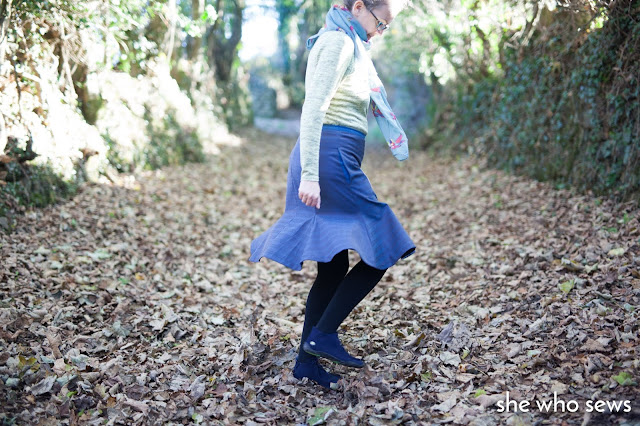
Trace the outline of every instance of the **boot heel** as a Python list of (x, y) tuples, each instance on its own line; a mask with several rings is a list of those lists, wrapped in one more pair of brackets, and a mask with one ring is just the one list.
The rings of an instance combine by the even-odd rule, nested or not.
[(293, 376), (297, 379), (301, 380), (305, 377), (328, 389), (332, 389), (331, 385), (336, 383), (342, 378), (338, 375), (335, 375), (328, 372), (320, 365), (317, 358), (314, 358), (309, 361), (301, 362), (297, 359), (293, 371)]

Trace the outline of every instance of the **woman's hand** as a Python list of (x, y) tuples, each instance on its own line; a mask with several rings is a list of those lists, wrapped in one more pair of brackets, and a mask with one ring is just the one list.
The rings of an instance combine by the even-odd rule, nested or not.
[(299, 197), (303, 203), (309, 206), (314, 206), (319, 209), (321, 201), (320, 196), (320, 189), (319, 182), (315, 181), (308, 181), (302, 180), (299, 187)]

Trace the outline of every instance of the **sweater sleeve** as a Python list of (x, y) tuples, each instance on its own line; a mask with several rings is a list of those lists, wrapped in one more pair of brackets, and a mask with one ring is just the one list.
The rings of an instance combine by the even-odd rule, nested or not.
[(339, 31), (331, 31), (323, 34), (318, 38), (309, 55), (305, 80), (305, 100), (302, 108), (300, 128), (300, 157), (302, 171), (300, 179), (310, 181), (319, 181), (319, 151), (322, 127), (324, 119), (332, 98), (335, 94), (339, 85), (354, 57), (354, 45), (352, 40), (345, 34)]

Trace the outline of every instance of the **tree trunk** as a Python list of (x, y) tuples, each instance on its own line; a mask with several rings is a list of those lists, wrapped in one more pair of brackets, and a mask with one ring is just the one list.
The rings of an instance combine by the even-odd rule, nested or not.
[(279, 16), (280, 24), (278, 28), (278, 36), (279, 50), (282, 60), (282, 67), (283, 75), (287, 78), (291, 79), (291, 61), (290, 59), (291, 51), (288, 39), (290, 32), (291, 21), (298, 11), (298, 9), (293, 1), (289, 0), (280, 0), (276, 2), (276, 10)]
[(237, 48), (242, 36), (242, 23), (245, 0), (217, 0), (215, 8), (218, 15), (216, 21), (206, 30), (207, 54), (207, 62), (214, 71), (217, 86), (220, 91), (220, 103), (224, 111), (226, 121), (229, 128), (242, 124), (250, 113), (247, 109), (243, 91), (240, 89), (233, 71), (233, 65), (237, 58)]
[(165, 39), (166, 43), (166, 55), (168, 59), (168, 63), (172, 63), (171, 62), (173, 55), (174, 49), (177, 18), (178, 13), (177, 8), (177, 0), (169, 0), (169, 16), (167, 17), (169, 22), (169, 26), (167, 35)]
[(3, 40), (8, 26), (8, 22), (10, 17), (12, 0), (0, 0), (0, 35)]
[[(198, 56), (201, 49), (202, 43), (202, 36), (201, 34), (194, 37), (189, 37), (187, 47), (187, 51), (188, 59), (195, 60)], [(192, 19), (194, 23), (199, 27), (197, 28), (202, 28), (201, 18), (204, 13), (204, 7), (205, 5), (203, 0), (192, 0)]]
[(2, 155), (7, 144), (7, 136), (6, 127), (4, 119), (4, 115), (0, 112), (0, 155)]
[(4, 71), (6, 42), (7, 32), (10, 20), (11, 10), (11, 6), (12, 0), (0, 0), (0, 75), (2, 75)]
[[(244, 7), (244, 0), (217, 0), (216, 5), (216, 9), (218, 16), (214, 24), (207, 29), (207, 54), (209, 63), (215, 71), (217, 80), (225, 83), (229, 83), (231, 79), (232, 66), (237, 54), (237, 48), (242, 36), (242, 18)], [(232, 14), (228, 22), (225, 18), (225, 13), (229, 8)], [(231, 33), (229, 37), (225, 37), (227, 33)], [(228, 24), (230, 31), (227, 31)]]

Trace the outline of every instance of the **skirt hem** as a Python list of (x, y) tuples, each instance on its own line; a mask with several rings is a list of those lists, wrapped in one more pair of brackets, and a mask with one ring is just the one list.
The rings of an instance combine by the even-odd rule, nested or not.
[(313, 261), (326, 263), (332, 260), (335, 256), (337, 254), (346, 249), (352, 250), (357, 252), (362, 260), (368, 265), (378, 269), (387, 269), (394, 265), (401, 259), (405, 259), (415, 253), (416, 247), (414, 246), (409, 248), (397, 259), (387, 264), (378, 265), (362, 256), (361, 251), (352, 246), (340, 246), (336, 249), (333, 249), (327, 257), (325, 258), (321, 256), (307, 256), (299, 261), (292, 262), (278, 257), (277, 255), (269, 254), (260, 254), (262, 255), (253, 254), (248, 260), (255, 263), (259, 263), (262, 258), (267, 258), (295, 271), (301, 271), (304, 261)]

